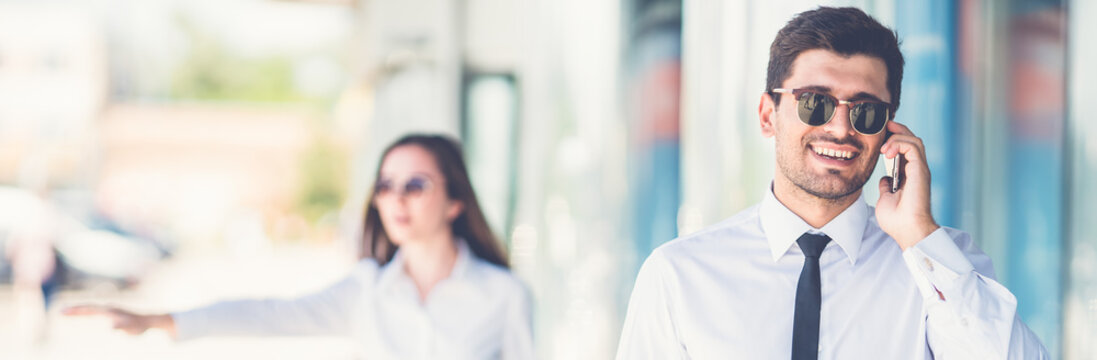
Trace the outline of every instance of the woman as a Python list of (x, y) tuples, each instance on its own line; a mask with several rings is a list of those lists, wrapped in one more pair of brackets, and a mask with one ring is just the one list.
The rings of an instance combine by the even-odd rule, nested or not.
[(387, 359), (433, 358), (458, 359), (533, 359), (530, 298), (521, 282), (509, 272), (506, 256), (498, 240), (493, 236), (479, 207), (456, 141), (441, 136), (409, 135), (385, 149), (365, 216), (361, 261), (346, 279), (318, 293), (292, 300), (248, 300), (223, 302), (192, 310), (169, 314), (141, 315), (110, 307), (82, 306), (66, 309), (68, 315), (110, 315), (115, 327), (136, 335), (150, 328), (161, 328), (179, 340), (212, 335), (298, 335), (343, 334), (352, 337), (365, 357)]

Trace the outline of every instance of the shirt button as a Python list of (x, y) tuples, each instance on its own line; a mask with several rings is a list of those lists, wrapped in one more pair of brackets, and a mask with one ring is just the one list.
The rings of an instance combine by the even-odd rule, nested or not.
[(928, 271), (934, 271), (934, 267), (930, 259), (926, 258), (923, 258), (925, 265)]
[(961, 318), (960, 323), (963, 327), (967, 327), (969, 322), (967, 318)]

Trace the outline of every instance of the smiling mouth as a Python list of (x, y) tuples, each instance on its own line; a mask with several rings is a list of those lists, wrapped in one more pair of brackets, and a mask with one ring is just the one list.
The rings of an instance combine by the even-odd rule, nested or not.
[(823, 156), (821, 157), (837, 160), (841, 160), (846, 161), (851, 160), (859, 155), (859, 153), (854, 151), (850, 151), (840, 150), (822, 147), (810, 146), (809, 144), (809, 148), (818, 155)]

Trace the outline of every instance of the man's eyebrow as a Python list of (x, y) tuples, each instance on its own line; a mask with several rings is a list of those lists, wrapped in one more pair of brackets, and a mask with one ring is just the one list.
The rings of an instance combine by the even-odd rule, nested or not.
[[(874, 94), (862, 91), (857, 93), (853, 97), (842, 100), (855, 101), (869, 101), (887, 103)], [(826, 94), (833, 96), (831, 87), (820, 85), (806, 85), (798, 88), (798, 89), (816, 92)]]
[[(877, 96), (873, 94), (867, 92), (859, 92), (852, 97), (844, 100), (855, 101), (862, 101), (866, 100), (878, 102), (886, 102), (881, 99)], [(813, 91), (831, 95), (833, 96), (831, 88), (826, 86), (818, 85), (809, 85), (800, 87), (800, 89)]]
[(831, 88), (827, 87), (828, 86), (812, 85), (808, 85), (806, 86), (800, 87), (800, 89), (805, 90), (809, 90), (817, 92), (828, 94), (831, 92)]
[(868, 100), (879, 102), (885, 102), (875, 95), (865, 92), (859, 92), (847, 100), (851, 101), (855, 101)]

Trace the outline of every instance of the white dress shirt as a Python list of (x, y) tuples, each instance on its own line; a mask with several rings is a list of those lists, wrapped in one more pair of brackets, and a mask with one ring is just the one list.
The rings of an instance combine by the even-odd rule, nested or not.
[(791, 354), (795, 291), (805, 257), (795, 241), (805, 232), (823, 233), (832, 238), (820, 256), (821, 292), (819, 359), (1044, 359), (1049, 356), (1040, 341), (1017, 317), (1015, 296), (995, 280), (990, 259), (976, 247), (967, 233), (943, 227), (904, 252), (878, 225), (872, 208), (861, 198), (819, 230), (810, 226), (767, 191), (763, 202), (713, 226), (665, 244), (654, 250), (641, 267), (632, 293), (617, 355), (617, 359), (789, 359)]
[(533, 359), (530, 297), (523, 283), (507, 270), (489, 263), (473, 255), (464, 241), (459, 241), (458, 257), (449, 277), (435, 285), (425, 302), (421, 302), (415, 285), (403, 269), (404, 260), (399, 251), (385, 267), (370, 259), (361, 260), (347, 278), (317, 293), (294, 299), (277, 299), (228, 301), (173, 314), (179, 340), (212, 335), (346, 335), (356, 343), (361, 356), (370, 359)]

